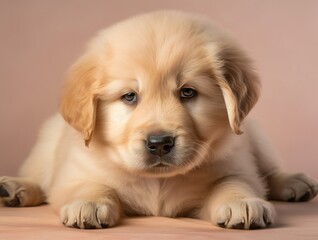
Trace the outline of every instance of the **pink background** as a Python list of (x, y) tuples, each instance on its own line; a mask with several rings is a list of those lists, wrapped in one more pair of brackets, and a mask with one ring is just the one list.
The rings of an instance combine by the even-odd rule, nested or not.
[(0, 175), (15, 175), (20, 164), (26, 157), (35, 141), (38, 130), (42, 122), (57, 110), (58, 99), (64, 75), (67, 69), (83, 51), (86, 43), (97, 31), (119, 20), (141, 13), (161, 9), (177, 9), (206, 15), (219, 25), (229, 30), (255, 61), (256, 66), (263, 82), (263, 90), (261, 99), (252, 114), (265, 131), (282, 157), (285, 168), (294, 171), (304, 171), (318, 179), (318, 126), (318, 0), (269, 0), (265, 1), (247, 0), (226, 0), (222, 1), (204, 0), (139, 0), (129, 1), (117, 0), (113, 1), (97, 0), (67, 0), (63, 1), (45, 0), (0, 0), (0, 171)]

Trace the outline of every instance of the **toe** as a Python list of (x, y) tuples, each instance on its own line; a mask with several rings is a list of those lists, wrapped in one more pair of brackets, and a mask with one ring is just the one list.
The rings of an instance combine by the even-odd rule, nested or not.
[(2, 185), (0, 185), (0, 197), (9, 197), (9, 194), (5, 187)]
[(226, 228), (226, 223), (224, 222), (218, 222), (217, 225), (222, 228)]
[(244, 222), (240, 222), (240, 223), (233, 224), (230, 228), (235, 229), (244, 229)]
[(7, 201), (5, 201), (5, 205), (8, 207), (16, 207), (20, 206), (20, 202), (21, 203), (19, 198), (16, 194), (14, 198)]
[(306, 201), (310, 200), (311, 198), (311, 191), (310, 190), (306, 190), (308, 191), (304, 193), (299, 199), (299, 201), (303, 202)]
[(249, 227), (249, 229), (261, 229), (262, 228), (261, 224), (254, 222), (252, 222)]
[(84, 220), (83, 221), (83, 227), (86, 229), (96, 229), (96, 226), (93, 224)]
[(100, 224), (102, 228), (108, 228), (109, 225), (106, 223), (102, 223)]

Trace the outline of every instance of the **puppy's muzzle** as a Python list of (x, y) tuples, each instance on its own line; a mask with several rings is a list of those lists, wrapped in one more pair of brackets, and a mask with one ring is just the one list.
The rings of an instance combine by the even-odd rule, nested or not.
[(175, 138), (170, 135), (165, 135), (149, 135), (146, 141), (146, 148), (148, 152), (157, 156), (161, 157), (164, 155), (169, 153), (173, 148), (175, 144)]

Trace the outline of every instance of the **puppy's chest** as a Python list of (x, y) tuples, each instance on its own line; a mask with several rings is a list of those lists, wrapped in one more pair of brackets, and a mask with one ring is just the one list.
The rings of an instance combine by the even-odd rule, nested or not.
[(128, 215), (147, 215), (173, 217), (191, 215), (195, 209), (200, 207), (205, 197), (205, 193), (208, 191), (207, 186), (195, 186), (185, 182), (166, 180), (168, 179), (146, 179), (148, 180), (134, 182), (129, 184), (125, 187), (117, 191), (125, 213)]

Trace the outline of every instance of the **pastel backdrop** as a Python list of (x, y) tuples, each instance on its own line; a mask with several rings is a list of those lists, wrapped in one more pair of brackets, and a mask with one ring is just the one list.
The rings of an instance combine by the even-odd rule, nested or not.
[(263, 89), (261, 98), (251, 115), (256, 119), (281, 155), (285, 169), (306, 172), (318, 179), (318, 60), (318, 1), (312, 0), (238, 0), (163, 0), (159, 1), (149, 0), (108, 0), (66, 0), (62, 1), (46, 0), (0, 0), (0, 175), (16, 175), (18, 168), (26, 157), (35, 141), (39, 128), (45, 119), (57, 111), (58, 101), (64, 75), (67, 69), (84, 50), (88, 40), (99, 30), (125, 18), (141, 13), (162, 9), (174, 9), (206, 15), (218, 25), (228, 30), (255, 61), (255, 65), (262, 80)]

